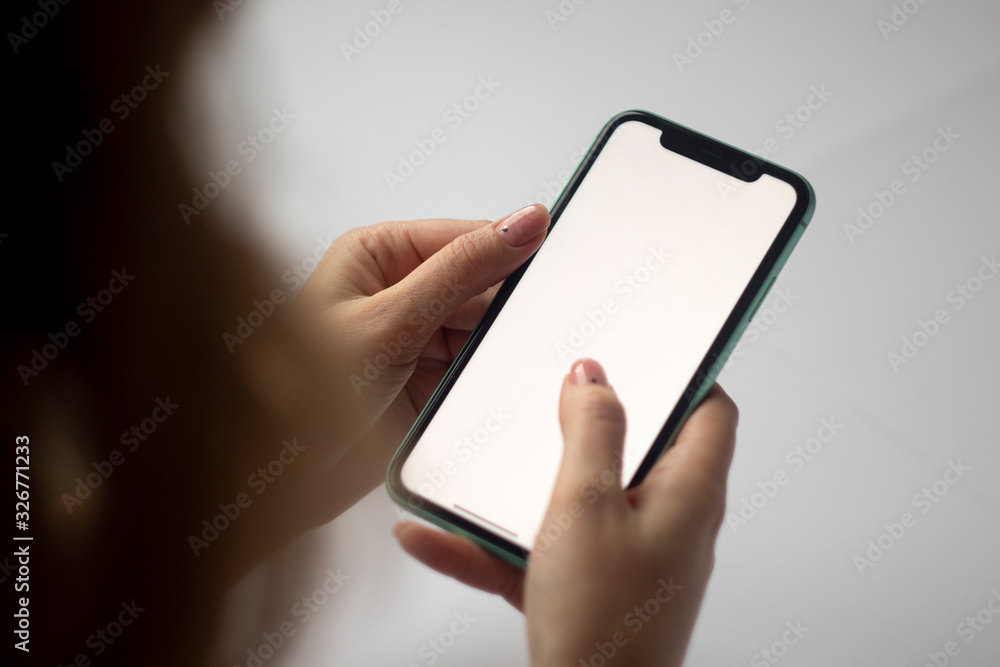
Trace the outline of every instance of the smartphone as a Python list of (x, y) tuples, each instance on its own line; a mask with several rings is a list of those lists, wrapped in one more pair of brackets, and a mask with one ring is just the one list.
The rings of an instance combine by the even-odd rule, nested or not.
[(813, 215), (815, 197), (809, 182), (789, 170), (645, 111), (626, 111), (609, 120), (551, 210), (552, 225), (541, 247), (503, 285), (396, 453), (386, 476), (390, 497), (411, 512), (456, 533), (466, 535), (509, 562), (524, 568), (547, 509), (564, 448), (557, 409), (562, 380), (574, 360), (588, 356), (600, 361), (626, 410), (627, 432), (621, 464), (623, 485), (639, 485), (713, 382)]

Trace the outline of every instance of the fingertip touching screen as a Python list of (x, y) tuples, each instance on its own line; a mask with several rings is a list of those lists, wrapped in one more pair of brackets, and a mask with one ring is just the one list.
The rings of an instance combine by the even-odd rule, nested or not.
[(599, 360), (625, 407), (627, 430), (622, 467), (624, 484), (630, 482), (797, 202), (790, 184), (764, 172), (757, 180), (719, 188), (736, 180), (721, 172), (661, 146), (661, 130), (640, 121), (627, 121), (615, 128), (508, 299), (402, 465), (400, 481), (412, 494), (446, 509), (530, 551), (551, 495), (563, 449), (558, 413), (560, 386), (573, 361), (584, 356)]

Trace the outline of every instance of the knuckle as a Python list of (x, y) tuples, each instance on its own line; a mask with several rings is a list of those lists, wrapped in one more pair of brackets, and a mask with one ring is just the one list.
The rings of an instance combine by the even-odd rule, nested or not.
[(335, 241), (336, 246), (348, 257), (358, 262), (367, 262), (369, 258), (378, 256), (374, 254), (378, 247), (378, 231), (373, 226), (351, 228)]
[(357, 229), (358, 234), (357, 238), (358, 242), (365, 250), (369, 255), (376, 258), (382, 255), (387, 244), (393, 240), (398, 235), (398, 225), (391, 222), (383, 222), (358, 228)]
[(368, 234), (367, 227), (354, 227), (341, 234), (334, 242), (335, 245), (351, 248), (363, 244), (363, 237)]
[(713, 393), (713, 397), (717, 404), (719, 410), (727, 417), (732, 420), (733, 424), (738, 424), (739, 418), (739, 410), (738, 406), (731, 396), (726, 392), (716, 383)]
[(476, 274), (484, 272), (488, 265), (488, 257), (486, 240), (483, 235), (475, 233), (468, 233), (455, 238), (451, 243), (447, 256), (451, 268), (461, 274), (471, 273)]
[(623, 428), (625, 423), (625, 413), (622, 405), (608, 390), (601, 389), (582, 392), (575, 402), (574, 410), (580, 418), (592, 424), (602, 424), (618, 428)]
[(388, 242), (398, 237), (400, 233), (399, 224), (394, 222), (382, 222), (374, 224), (351, 228), (336, 240), (353, 249), (359, 249), (373, 257), (378, 257)]
[(734, 423), (737, 423), (739, 419), (739, 410), (738, 406), (732, 398), (728, 394), (724, 393), (722, 395), (722, 403), (723, 409), (727, 412)]
[(701, 475), (691, 477), (686, 505), (698, 521), (711, 529), (711, 534), (716, 535), (721, 527), (725, 517), (727, 493), (725, 480), (719, 480), (712, 476)]

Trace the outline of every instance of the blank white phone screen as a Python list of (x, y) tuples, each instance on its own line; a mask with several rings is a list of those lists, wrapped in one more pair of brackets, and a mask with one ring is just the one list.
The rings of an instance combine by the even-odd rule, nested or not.
[(600, 361), (624, 406), (628, 422), (623, 463), (623, 481), (629, 483), (796, 203), (796, 193), (790, 185), (767, 174), (749, 184), (661, 147), (659, 129), (631, 120), (615, 130), (493, 324), (404, 463), (400, 477), (408, 490), (530, 550), (541, 526), (561, 460), (563, 444), (557, 413), (561, 382), (575, 360), (587, 356)]

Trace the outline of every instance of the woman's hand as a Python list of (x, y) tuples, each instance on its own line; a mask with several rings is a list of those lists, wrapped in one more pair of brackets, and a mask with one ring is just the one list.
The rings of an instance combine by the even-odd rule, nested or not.
[(534, 666), (603, 664), (614, 656), (618, 665), (681, 665), (713, 565), (715, 540), (724, 515), (727, 474), (733, 454), (738, 413), (733, 401), (716, 384), (689, 418), (674, 443), (639, 486), (629, 491), (621, 490), (620, 465), (625, 429), (625, 413), (599, 364), (589, 358), (575, 363), (563, 382), (559, 411), (565, 443), (563, 460), (540, 537), (524, 572), (498, 559), (465, 538), (410, 523), (398, 524), (395, 534), (406, 551), (429, 566), (474, 587), (498, 594), (526, 614), (530, 652)]
[(516, 211), (496, 222), (439, 219), (384, 223), (352, 230), (334, 241), (295, 301), (297, 317), (319, 350), (328, 350), (325, 374), (333, 379), (328, 418), (314, 439), (323, 441), (326, 457), (317, 472), (309, 504), (324, 508), (313, 523), (330, 520), (381, 482), (390, 459), (490, 301), (499, 283), (534, 253), (541, 244), (550, 221), (546, 208), (536, 204)]

